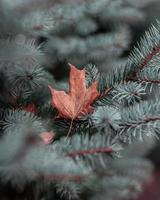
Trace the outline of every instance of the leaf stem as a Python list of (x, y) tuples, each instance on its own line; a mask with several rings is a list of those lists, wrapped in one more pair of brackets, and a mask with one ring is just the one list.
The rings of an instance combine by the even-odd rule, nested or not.
[(70, 125), (66, 138), (68, 138), (71, 132), (73, 125), (73, 120), (72, 118)]

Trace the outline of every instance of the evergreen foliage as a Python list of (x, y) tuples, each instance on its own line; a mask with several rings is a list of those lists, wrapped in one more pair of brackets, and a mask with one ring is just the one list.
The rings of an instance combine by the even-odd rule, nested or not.
[[(59, 200), (105, 200), (123, 200), (137, 197), (141, 191), (144, 183), (150, 180), (153, 168), (152, 163), (145, 158), (146, 153), (153, 147), (155, 138), (159, 138), (160, 126), (160, 106), (158, 93), (160, 80), (159, 70), (160, 66), (160, 22), (158, 22), (149, 29), (141, 40), (131, 53), (125, 64), (109, 70), (100, 70), (94, 65), (85, 63), (92, 61), (96, 62), (104, 67), (105, 63), (112, 59), (116, 60), (129, 45), (129, 35), (128, 24), (142, 20), (144, 16), (137, 8), (124, 7), (122, 1), (97, 0), (87, 1), (78, 6), (68, 4), (55, 6), (45, 13), (41, 10), (27, 14), (12, 8), (11, 4), (6, 4), (10, 1), (1, 1), (1, 15), (0, 24), (1, 28), (0, 51), (0, 73), (1, 77), (0, 106), (0, 199), (9, 200), (48, 200), (52, 199)], [(93, 82), (97, 81), (99, 95), (92, 105), (94, 111), (71, 120), (65, 117), (58, 117), (58, 111), (52, 103), (51, 93), (48, 86), (68, 92), (68, 86), (65, 81), (60, 83), (54, 80), (54, 75), (47, 71), (46, 65), (54, 65), (65, 60), (71, 61), (75, 64), (85, 64), (85, 83), (88, 88)], [(124, 21), (125, 25), (119, 26), (112, 32), (108, 34), (108, 24)]]

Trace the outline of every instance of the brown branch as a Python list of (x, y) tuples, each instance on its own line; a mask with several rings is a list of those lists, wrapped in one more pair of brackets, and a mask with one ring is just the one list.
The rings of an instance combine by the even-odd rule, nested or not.
[[(159, 46), (155, 48), (154, 47), (151, 53), (147, 56), (143, 62), (139, 65), (140, 69), (140, 70), (144, 68), (160, 51), (160, 46)], [(137, 71), (136, 71), (132, 73), (126, 78), (126, 81), (135, 81), (137, 78)]]
[(144, 124), (149, 122), (154, 121), (160, 120), (160, 117), (147, 117), (149, 118), (144, 118), (143, 121), (137, 122), (138, 123), (126, 124), (120, 124), (121, 127), (125, 127), (127, 129), (132, 127), (136, 127), (138, 125)]
[(139, 78), (138, 81), (140, 82), (153, 83), (160, 84), (160, 80), (151, 80), (143, 79)]
[(152, 59), (154, 57), (160, 52), (160, 46), (157, 47), (152, 49), (154, 50), (150, 53), (152, 54), (149, 54), (145, 60), (143, 60), (145, 61), (140, 64), (140, 68), (143, 69)]
[(88, 178), (88, 175), (81, 175), (65, 174), (44, 174), (46, 175), (41, 175), (40, 178), (44, 179), (42, 180), (53, 181), (75, 181), (79, 182), (84, 180)]
[(95, 102), (99, 100), (103, 99), (103, 97), (108, 96), (106, 95), (110, 93), (108, 92), (110, 92), (114, 89), (112, 87), (108, 89), (104, 89), (104, 90), (98, 97), (95, 101)]
[(101, 147), (92, 149), (85, 150), (75, 151), (67, 153), (67, 157), (68, 156), (73, 158), (77, 156), (82, 156), (91, 154), (102, 153), (112, 153), (113, 151), (114, 150), (110, 147)]
[(108, 88), (110, 89), (105, 89), (101, 95), (99, 96), (102, 97), (106, 95), (111, 91), (112, 91), (112, 88)]

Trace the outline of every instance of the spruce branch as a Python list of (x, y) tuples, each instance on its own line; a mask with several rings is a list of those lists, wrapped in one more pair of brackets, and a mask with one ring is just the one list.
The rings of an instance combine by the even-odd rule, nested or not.
[(80, 194), (80, 191), (81, 189), (79, 185), (73, 182), (66, 181), (58, 184), (56, 184), (56, 192), (60, 194), (61, 197), (65, 197), (69, 200), (74, 199), (78, 199)]
[(132, 72), (127, 78), (127, 80), (132, 80), (133, 76), (135, 81), (136, 80), (135, 78), (137, 74), (137, 72), (141, 70), (147, 66), (152, 60), (153, 59), (157, 56), (160, 51), (159, 42), (160, 44), (159, 38), (160, 31), (159, 28), (160, 25), (158, 20), (156, 26), (152, 25), (152, 26), (145, 34), (141, 40), (138, 44), (137, 47), (135, 47), (131, 53), (130, 58), (129, 56), (128, 66), (132, 71)]
[(122, 139), (123, 140), (130, 143), (137, 138), (139, 140), (143, 141), (143, 138), (145, 135), (150, 137), (155, 136), (155, 137), (159, 137), (159, 120), (160, 122), (159, 113), (159, 104), (158, 100), (154, 100), (152, 101), (148, 101), (137, 104), (134, 106), (130, 106), (130, 107), (123, 110), (122, 109), (121, 117), (121, 121), (120, 126), (121, 126), (120, 130), (120, 134)]
[[(16, 192), (20, 188), (25, 190), (28, 184), (37, 186), (35, 190), (32, 189), (35, 199), (45, 199), (49, 198), (69, 200), (83, 198), (84, 193), (86, 200), (101, 199), (116, 200), (121, 199), (134, 198), (140, 193), (143, 183), (149, 180), (153, 169), (151, 163), (143, 157), (154, 144), (149, 141), (159, 136), (160, 118), (159, 114), (160, 106), (158, 99), (150, 100), (152, 94), (146, 90), (154, 85), (159, 84), (159, 61), (160, 49), (159, 40), (160, 36), (159, 27), (159, 22), (149, 30), (139, 44), (133, 51), (126, 63), (110, 70), (105, 68), (114, 60), (115, 66), (119, 62), (125, 62), (126, 58), (123, 53), (127, 50), (131, 40), (130, 26), (143, 20), (145, 16), (139, 9), (124, 5), (122, 1), (116, 0), (85, 1), (77, 6), (76, 4), (57, 4), (53, 7), (36, 11), (32, 8), (28, 8), (29, 12), (24, 12), (17, 0), (15, 8), (13, 2), (1, 0), (0, 5), (1, 17), (0, 24), (1, 28), (0, 51), (0, 72), (3, 85), (0, 97), (4, 103), (0, 103), (0, 180), (0, 184), (7, 187), (11, 184)], [(67, 60), (80, 66), (93, 61), (94, 65), (88, 65), (81, 71), (71, 66), (72, 70), (70, 82), (70, 92), (68, 96), (67, 91), (68, 87), (65, 83), (63, 92), (52, 90), (52, 101), (48, 85), (57, 89), (61, 88), (61, 82), (55, 82), (53, 76), (43, 68), (52, 66), (51, 73), (55, 73), (61, 61), (62, 65)], [(128, 144), (134, 141), (144, 141), (128, 148)], [(66, 133), (71, 122), (71, 134), (66, 138)], [(114, 24), (123, 22), (123, 26), (118, 24), (113, 30)], [(24, 199), (32, 199), (26, 193)], [(145, 140), (148, 135), (149, 148)], [(96, 69), (96, 65), (100, 65), (100, 70)], [(45, 188), (40, 188), (41, 183)]]

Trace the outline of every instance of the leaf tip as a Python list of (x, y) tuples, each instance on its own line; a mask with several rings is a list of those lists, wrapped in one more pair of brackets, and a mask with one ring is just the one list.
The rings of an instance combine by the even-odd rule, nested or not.
[(78, 69), (72, 64), (70, 63), (67, 64), (71, 67), (70, 68), (71, 72), (73, 69), (74, 71)]
[(55, 90), (51, 87), (53, 86), (48, 85), (48, 87), (51, 92), (52, 94), (52, 91)]

